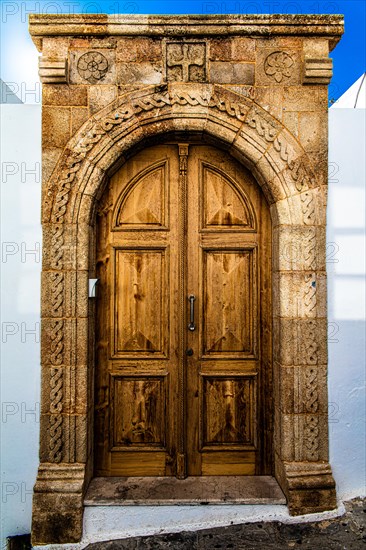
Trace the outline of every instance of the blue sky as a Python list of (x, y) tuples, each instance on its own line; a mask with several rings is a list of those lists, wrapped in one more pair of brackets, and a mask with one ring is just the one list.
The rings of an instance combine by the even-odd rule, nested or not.
[(228, 14), (233, 13), (258, 13), (262, 14), (285, 13), (309, 13), (313, 14), (326, 13), (340, 13), (345, 15), (345, 34), (336, 48), (331, 54), (334, 64), (334, 74), (329, 91), (329, 97), (337, 100), (365, 71), (365, 56), (366, 50), (365, 31), (366, 27), (365, 0), (302, 0), (298, 1), (284, 0), (224, 0), (209, 1), (203, 0), (187, 0), (183, 1), (151, 0), (147, 1), (137, 0), (57, 0), (13, 1), (1, 0), (1, 65), (0, 76), (27, 103), (40, 102), (40, 97), (37, 70), (38, 53), (29, 36), (27, 18), (29, 13), (101, 13), (172, 14), (195, 13), (199, 14), (214, 13)]

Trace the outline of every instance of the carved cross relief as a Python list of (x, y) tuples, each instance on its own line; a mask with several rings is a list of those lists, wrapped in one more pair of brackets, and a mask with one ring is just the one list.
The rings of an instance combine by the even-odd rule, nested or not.
[(172, 43), (168, 43), (166, 53), (166, 72), (168, 81), (198, 82), (202, 82), (206, 81), (206, 44), (203, 42), (199, 43), (195, 42), (189, 43), (181, 43), (176, 42)]

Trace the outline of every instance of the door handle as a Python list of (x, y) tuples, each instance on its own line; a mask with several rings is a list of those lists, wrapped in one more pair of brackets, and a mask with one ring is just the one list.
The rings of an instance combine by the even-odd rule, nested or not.
[(196, 299), (197, 298), (193, 295), (189, 295), (188, 299), (190, 303), (190, 323), (188, 324), (188, 328), (190, 331), (194, 331), (196, 327), (195, 323), (194, 322), (194, 303)]

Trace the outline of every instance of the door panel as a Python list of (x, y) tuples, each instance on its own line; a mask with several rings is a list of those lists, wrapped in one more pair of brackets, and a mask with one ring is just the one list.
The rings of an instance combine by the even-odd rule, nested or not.
[[(97, 308), (96, 399), (96, 474), (122, 476), (247, 475), (272, 473), (271, 432), (271, 228), (268, 207), (257, 184), (251, 175), (228, 154), (208, 146), (189, 145), (188, 165), (178, 155), (187, 148), (173, 144), (149, 148), (129, 160), (112, 179), (100, 203), (97, 222), (97, 275), (100, 279)], [(190, 295), (194, 295), (194, 330), (189, 330)]]
[(254, 312), (256, 297), (256, 284), (254, 251), (242, 249), (237, 250), (223, 249), (209, 250), (203, 249), (203, 302), (202, 313), (203, 335), (203, 357), (232, 358), (239, 358), (252, 355), (254, 347), (253, 335), (256, 331)]
[(166, 261), (167, 250), (143, 249), (115, 249), (114, 313), (112, 325), (114, 329), (114, 357), (138, 354), (139, 358), (150, 358), (152, 353), (156, 358), (158, 353), (163, 357), (167, 357), (168, 335), (165, 329), (168, 319), (169, 295), (169, 274), (166, 269)]

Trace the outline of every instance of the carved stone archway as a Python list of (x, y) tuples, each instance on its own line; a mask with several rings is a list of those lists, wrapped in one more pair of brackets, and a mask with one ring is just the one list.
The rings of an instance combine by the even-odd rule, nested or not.
[(270, 205), (273, 228), (273, 304), (274, 439), (275, 475), (287, 498), (290, 512), (295, 515), (332, 509), (336, 506), (335, 486), (328, 460), (327, 394), (326, 389), (326, 283), (325, 260), (326, 186), (324, 170), (314, 169), (313, 160), (291, 131), (258, 102), (217, 83), (171, 82), (160, 86), (150, 85), (123, 94), (88, 119), (66, 144), (43, 191), (42, 223), (44, 231), (42, 289), (42, 383), (41, 462), (34, 491), (33, 516), (33, 539), (37, 544), (79, 541), (82, 533), (83, 496), (93, 473), (93, 307), (88, 298), (88, 279), (94, 276), (95, 208), (110, 175), (136, 150), (151, 140), (158, 141), (167, 135), (200, 135), (202, 140), (218, 143), (253, 172)]

